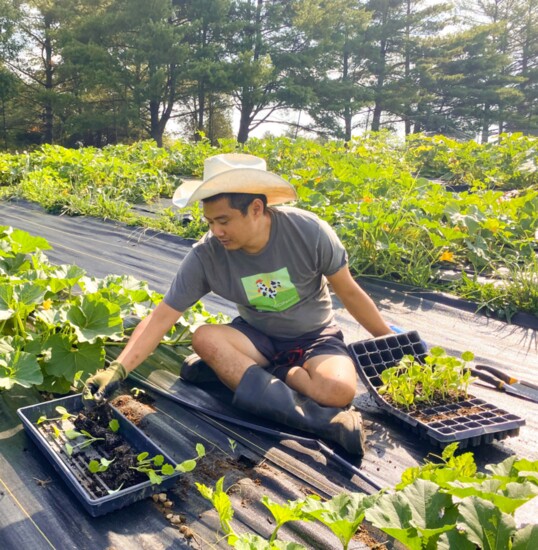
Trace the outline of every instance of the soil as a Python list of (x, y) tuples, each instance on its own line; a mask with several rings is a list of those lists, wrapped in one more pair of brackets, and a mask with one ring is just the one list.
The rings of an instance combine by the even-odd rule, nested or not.
[(138, 426), (144, 417), (149, 414), (155, 411), (152, 405), (153, 400), (147, 397), (135, 398), (130, 395), (123, 394), (125, 395), (120, 395), (110, 402), (116, 408), (131, 422)]
[(107, 489), (114, 490), (120, 488), (125, 489), (144, 482), (148, 480), (147, 475), (132, 469), (137, 463), (137, 456), (141, 451), (132, 448), (130, 444), (123, 439), (120, 434), (112, 432), (108, 426), (113, 417), (110, 407), (106, 404), (89, 411), (81, 411), (74, 421), (75, 429), (79, 431), (84, 430), (96, 437), (105, 439), (94, 443), (87, 449), (91, 449), (91, 454), (85, 449), (73, 451), (72, 461), (78, 461), (82, 459), (85, 465), (93, 458), (104, 457), (109, 460), (114, 459), (106, 471), (95, 474), (88, 473), (91, 477), (89, 483), (90, 492), (98, 496), (104, 496), (109, 494)]
[[(404, 406), (393, 401), (388, 395), (383, 397), (391, 406), (426, 424), (442, 421), (461, 416), (467, 416), (483, 412), (483, 408), (472, 404), (466, 405), (465, 403), (475, 398), (470, 395), (461, 395), (453, 394), (447, 398), (437, 397), (432, 402), (415, 404), (408, 409)], [(435, 410), (443, 407), (451, 407), (451, 410)], [(462, 403), (457, 407), (453, 406)]]

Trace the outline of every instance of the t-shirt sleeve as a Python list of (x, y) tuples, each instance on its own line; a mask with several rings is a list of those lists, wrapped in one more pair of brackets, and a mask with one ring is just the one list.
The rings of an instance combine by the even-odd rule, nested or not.
[(320, 232), (318, 244), (318, 254), (319, 268), (321, 273), (326, 276), (330, 276), (334, 274), (347, 264), (348, 258), (346, 250), (336, 233), (327, 222), (320, 220)]
[(193, 248), (186, 256), (182, 262), (170, 287), (162, 300), (172, 308), (182, 312), (189, 308), (210, 291), (203, 267), (200, 259)]

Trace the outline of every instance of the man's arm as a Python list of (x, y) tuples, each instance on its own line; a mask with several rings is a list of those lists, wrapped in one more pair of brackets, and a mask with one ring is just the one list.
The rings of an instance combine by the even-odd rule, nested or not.
[(156, 308), (144, 319), (137, 325), (126, 346), (116, 360), (123, 365), (127, 372), (132, 371), (142, 363), (155, 349), (164, 336), (173, 326), (183, 313), (174, 309), (161, 301)]
[(88, 406), (100, 403), (109, 398), (131, 371), (141, 364), (155, 349), (163, 337), (174, 324), (180, 316), (180, 312), (161, 302), (152, 312), (152, 313), (138, 324), (124, 349), (117, 359), (110, 364), (109, 368), (99, 370), (86, 381), (86, 388), (83, 393)]
[(327, 278), (333, 290), (351, 315), (375, 337), (392, 333), (392, 331), (383, 319), (375, 303), (353, 278), (347, 265)]

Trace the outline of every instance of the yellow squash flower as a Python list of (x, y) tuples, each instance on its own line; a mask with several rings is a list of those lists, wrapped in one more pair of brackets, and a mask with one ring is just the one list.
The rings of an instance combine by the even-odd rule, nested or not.
[(440, 261), (455, 262), (454, 255), (452, 252), (448, 251), (444, 251), (440, 256)]

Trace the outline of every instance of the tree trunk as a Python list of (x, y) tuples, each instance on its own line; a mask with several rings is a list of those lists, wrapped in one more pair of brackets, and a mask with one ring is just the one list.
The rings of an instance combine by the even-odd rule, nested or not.
[(238, 143), (244, 144), (248, 140), (250, 129), (250, 122), (251, 124), (250, 116), (251, 108), (244, 105), (242, 105), (240, 121), (237, 139)]
[(384, 77), (386, 65), (386, 40), (382, 40), (380, 46), (380, 63), (378, 69), (377, 82), (375, 90), (375, 103), (373, 113), (371, 131), (379, 131), (381, 126), (382, 102), (382, 98), (384, 82)]
[(2, 109), (3, 129), (4, 143), (5, 149), (7, 152), (8, 147), (7, 130), (6, 111), (4, 98), (2, 98)]
[[(345, 142), (351, 141), (352, 135), (352, 114), (350, 104), (350, 98), (346, 98), (346, 103), (344, 109), (344, 114), (345, 134), (344, 138)], [(349, 77), (349, 55), (347, 41), (347, 36), (346, 41), (344, 46), (343, 67), (342, 80), (347, 81)]]
[(373, 112), (371, 130), (375, 132), (379, 131), (380, 130), (381, 122), (381, 117), (382, 109), (381, 102), (380, 98), (376, 99), (376, 100)]
[[(411, 63), (410, 58), (411, 57), (410, 50), (410, 39), (411, 33), (410, 29), (411, 7), (411, 0), (407, 0), (406, 13), (407, 18), (406, 21), (406, 25), (405, 34), (406, 38), (405, 53), (405, 72), (404, 74), (406, 83), (409, 83)], [(405, 135), (407, 136), (411, 134), (411, 105), (407, 104), (404, 109), (405, 113)]]
[[(250, 129), (250, 125), (253, 119), (252, 115), (254, 108), (254, 103), (251, 96), (251, 93), (245, 85), (242, 90), (241, 111), (240, 122), (237, 139), (238, 143), (244, 143), (248, 140)], [(262, 44), (262, 33), (261, 29), (262, 15), (263, 0), (257, 0), (255, 20), (254, 52), (253, 59), (255, 63), (260, 59)]]
[(195, 141), (200, 141), (201, 137), (200, 133), (204, 132), (206, 103), (205, 87), (203, 81), (200, 81), (198, 87), (198, 102), (197, 119)]
[(43, 141), (48, 144), (53, 144), (53, 117), (54, 117), (52, 100), (53, 80), (53, 75), (54, 71), (52, 59), (52, 44), (48, 33), (51, 27), (51, 23), (48, 17), (45, 17), (45, 39), (43, 45), (44, 52), (45, 76), (45, 82), (46, 96), (44, 106), (44, 118), (43, 122), (44, 126), (44, 130)]
[(490, 114), (490, 107), (489, 103), (484, 104), (483, 126), (482, 124), (481, 143), (483, 144), (488, 143), (489, 139)]
[(159, 119), (159, 108), (160, 102), (157, 100), (150, 100), (149, 104), (150, 114), (150, 135), (155, 141), (158, 147), (163, 147), (163, 139), (164, 127)]

